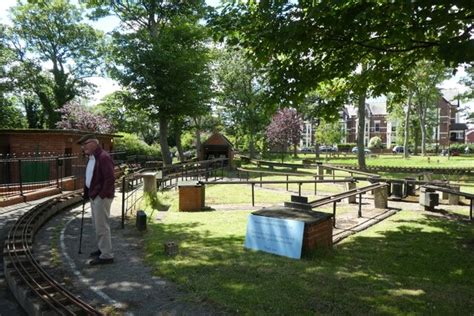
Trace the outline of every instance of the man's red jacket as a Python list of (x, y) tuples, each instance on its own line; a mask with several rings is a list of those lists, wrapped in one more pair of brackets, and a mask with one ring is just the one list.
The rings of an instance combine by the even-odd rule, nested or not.
[(112, 159), (108, 153), (98, 146), (93, 154), (95, 158), (95, 164), (93, 172), (93, 176), (91, 182), (90, 188), (87, 188), (84, 184), (84, 196), (93, 199), (98, 196), (102, 198), (114, 198), (115, 187), (114, 164)]

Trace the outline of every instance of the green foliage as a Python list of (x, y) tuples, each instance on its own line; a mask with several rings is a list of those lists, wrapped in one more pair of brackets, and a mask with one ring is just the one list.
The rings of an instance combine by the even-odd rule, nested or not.
[(463, 144), (457, 143), (455, 144), (450, 144), (449, 148), (452, 150), (454, 149), (455, 150), (459, 151), (459, 153), (464, 154), (467, 146), (468, 149), (469, 147), (469, 152), (470, 154), (474, 154), (474, 144)]
[(126, 151), (128, 155), (143, 155), (152, 156), (156, 157), (161, 156), (161, 152), (157, 146), (153, 145), (150, 146), (143, 141), (139, 139), (137, 135), (133, 134), (123, 133), (118, 134), (124, 137), (115, 139), (114, 150), (119, 151)]
[(374, 136), (369, 140), (368, 147), (370, 149), (378, 149), (383, 148), (383, 146), (382, 139), (378, 136)]
[(142, 139), (148, 144), (150, 145), (156, 142), (159, 136), (159, 130), (156, 123), (151, 120), (149, 115), (143, 110), (134, 108), (129, 105), (134, 101), (131, 95), (128, 91), (121, 90), (105, 96), (101, 102), (95, 106), (94, 111), (100, 114), (108, 119), (117, 131), (139, 134)]
[(18, 108), (12, 104), (7, 99), (3, 99), (0, 94), (0, 128), (23, 128), (27, 127), (27, 122), (24, 116)]
[(264, 93), (267, 85), (265, 78), (262, 75), (245, 57), (240, 50), (221, 50), (218, 55), (216, 76), (217, 88), (218, 111), (226, 127), (226, 134), (231, 135), (240, 140), (243, 147), (249, 150), (250, 155), (254, 155), (257, 143), (262, 141), (264, 134), (264, 130), (274, 112), (274, 106), (266, 102)]
[(328, 145), (332, 145), (336, 144), (340, 142), (343, 136), (341, 125), (338, 121), (334, 122), (327, 121), (325, 120), (321, 120), (320, 124), (317, 128), (316, 133), (316, 142), (322, 144)]
[[(43, 120), (47, 127), (54, 128), (60, 117), (59, 113), (56, 111), (69, 101), (78, 96), (82, 96), (90, 92), (91, 84), (87, 82), (86, 78), (100, 73), (100, 64), (98, 60), (101, 53), (101, 46), (102, 34), (83, 22), (83, 10), (65, 0), (55, 0), (50, 2), (39, 1), (20, 3), (12, 9), (12, 18), (13, 26), (7, 29), (3, 37), (9, 48), (14, 54), (15, 61), (11, 66), (9, 76), (15, 88), (28, 98), (34, 95), (42, 107), (41, 112), (44, 116)], [(44, 66), (49, 69), (43, 70)]]
[(195, 138), (192, 132), (190, 131), (185, 131), (187, 132), (183, 133), (181, 140), (182, 142), (183, 150), (189, 150), (193, 148), (195, 144), (194, 145), (194, 140)]

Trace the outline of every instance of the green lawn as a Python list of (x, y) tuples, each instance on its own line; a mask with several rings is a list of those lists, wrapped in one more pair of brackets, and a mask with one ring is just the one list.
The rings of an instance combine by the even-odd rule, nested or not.
[[(237, 204), (241, 210), (194, 212), (177, 212), (177, 194), (175, 190), (160, 195), (160, 201), (171, 206), (162, 222), (150, 224), (146, 235), (147, 261), (153, 267), (156, 274), (177, 282), (190, 292), (188, 299), (196, 302), (207, 301), (230, 313), (258, 315), (373, 314), (404, 315), (433, 314), (465, 315), (474, 312), (474, 224), (458, 219), (449, 219), (419, 212), (404, 210), (365, 231), (348, 238), (331, 251), (318, 251), (298, 261), (265, 253), (243, 249), (247, 219), (250, 212), (246, 205), (251, 205), (251, 186), (243, 184), (228, 185), (206, 185), (206, 206)], [(285, 184), (266, 184), (262, 190), (257, 184), (255, 190), (255, 203), (270, 205), (290, 200), (290, 195), (298, 192), (298, 184), (290, 184), (288, 193)], [(341, 184), (318, 184), (318, 196), (314, 195), (314, 184), (303, 184), (302, 193), (311, 200), (319, 197), (323, 194), (333, 194), (345, 190)], [(164, 254), (163, 243), (172, 240), (178, 242), (180, 251), (177, 257), (168, 257)], [(282, 175), (262, 174), (262, 180), (285, 180), (287, 170), (282, 170)], [(313, 179), (314, 169), (297, 176), (291, 175), (290, 180)], [(401, 157), (373, 158), (401, 165), (404, 161)], [(354, 206), (341, 204), (338, 208), (338, 214), (354, 211)], [(461, 206), (453, 212), (468, 216), (468, 206)], [(463, 183), (461, 191), (474, 192), (472, 183)], [(408, 175), (386, 174), (383, 176), (404, 178)], [(260, 180), (260, 173), (250, 174), (251, 179)], [(337, 172), (337, 176), (347, 176), (346, 172)], [(255, 166), (243, 166), (258, 171)], [(452, 165), (457, 157), (451, 157)], [(330, 207), (322, 211), (331, 212)]]
[[(469, 167), (474, 168), (474, 156), (456, 156), (452, 157), (438, 156), (429, 156), (425, 157), (419, 156), (411, 156), (405, 160), (402, 155), (382, 154), (375, 157), (366, 157), (366, 164), (370, 166), (374, 165), (381, 166), (419, 167)], [(325, 162), (341, 164), (357, 164), (357, 157), (351, 153), (346, 156), (339, 156), (339, 158), (330, 158), (327, 161), (324, 155), (320, 155), (320, 161)], [(284, 161), (298, 163), (306, 158), (314, 158), (316, 154), (299, 154), (297, 158), (287, 156)], [(274, 161), (282, 161), (277, 159)]]
[[(146, 234), (147, 260), (157, 274), (181, 284), (190, 293), (189, 300), (211, 302), (230, 313), (258, 315), (372, 314), (404, 315), (409, 314), (468, 315), (474, 311), (474, 224), (459, 220), (452, 220), (410, 211), (400, 211), (394, 216), (365, 231), (352, 236), (331, 251), (320, 251), (298, 261), (265, 253), (243, 249), (248, 210), (234, 211), (176, 212), (176, 193), (167, 193), (166, 203), (174, 203), (162, 223), (151, 223)], [(250, 195), (239, 191), (239, 184), (224, 190), (216, 186), (207, 188), (206, 196), (217, 200), (223, 196), (240, 201), (237, 196), (244, 196), (242, 204)], [(167, 257), (163, 251), (163, 243), (170, 240), (179, 242), (179, 256)], [(270, 204), (279, 201), (279, 193), (263, 191)], [(466, 216), (468, 212), (466, 206), (460, 206), (458, 212)]]

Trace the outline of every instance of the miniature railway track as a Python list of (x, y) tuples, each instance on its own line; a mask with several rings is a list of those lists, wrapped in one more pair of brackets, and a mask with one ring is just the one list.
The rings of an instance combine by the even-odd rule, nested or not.
[(47, 273), (33, 255), (32, 248), (34, 237), (39, 228), (53, 216), (71, 205), (76, 204), (82, 200), (81, 193), (73, 192), (49, 200), (37, 205), (20, 217), (11, 229), (5, 241), (4, 248), (4, 258), (5, 276), (12, 291), (17, 299), (29, 315), (100, 315), (102, 314), (67, 290)]

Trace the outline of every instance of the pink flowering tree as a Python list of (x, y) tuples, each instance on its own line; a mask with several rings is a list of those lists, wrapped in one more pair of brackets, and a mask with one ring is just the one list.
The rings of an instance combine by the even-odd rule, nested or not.
[(301, 138), (303, 127), (303, 120), (296, 110), (291, 108), (285, 108), (278, 111), (272, 118), (272, 120), (266, 129), (266, 137), (269, 145), (275, 148), (279, 148), (283, 153), (287, 150), (289, 146), (294, 145), (294, 155), (296, 158), (297, 146)]
[(62, 129), (76, 129), (84, 131), (88, 131), (98, 133), (109, 133), (113, 131), (112, 125), (110, 123), (107, 119), (99, 114), (94, 113), (83, 105), (82, 105), (77, 102), (72, 101), (67, 103), (60, 109), (58, 111), (61, 115), (61, 119), (57, 124), (56, 122), (56, 127)]

